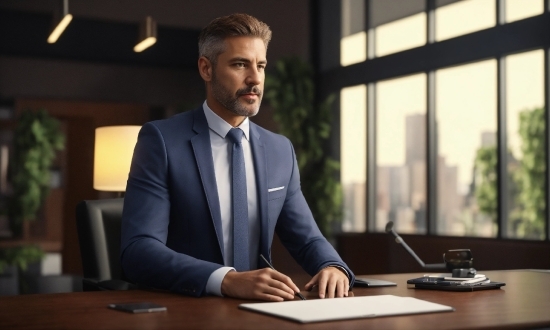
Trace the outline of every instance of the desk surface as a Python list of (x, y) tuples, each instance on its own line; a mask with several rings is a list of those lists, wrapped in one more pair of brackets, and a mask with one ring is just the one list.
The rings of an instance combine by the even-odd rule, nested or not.
[[(271, 329), (275, 328), (288, 329), (382, 329), (386, 328), (401, 329), (528, 328), (550, 326), (550, 272), (532, 271), (481, 271), (493, 280), (507, 283), (502, 289), (471, 292), (455, 292), (407, 289), (406, 280), (422, 274), (369, 275), (368, 277), (398, 282), (398, 287), (372, 288), (353, 288), (354, 295), (359, 296), (387, 294), (413, 297), (454, 307), (456, 312), (363, 319), (307, 324), (301, 324), (265, 315), (238, 309), (239, 304), (247, 301), (229, 298), (210, 297), (194, 298), (163, 292), (152, 292), (139, 290), (127, 291), (82, 292), (74, 293), (29, 295), (0, 297), (0, 327), (8, 329), (139, 329), (175, 328), (180, 329)], [(107, 309), (109, 303), (153, 301), (167, 307), (167, 312), (133, 314)], [(314, 295), (308, 292), (307, 297), (313, 299)]]

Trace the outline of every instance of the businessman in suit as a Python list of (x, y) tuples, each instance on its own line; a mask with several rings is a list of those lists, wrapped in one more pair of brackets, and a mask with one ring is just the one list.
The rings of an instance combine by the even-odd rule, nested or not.
[(346, 297), (355, 276), (319, 231), (301, 191), (298, 169), (293, 147), (287, 138), (261, 128), (248, 120), (259, 111), (264, 85), (267, 47), (272, 33), (266, 24), (249, 15), (235, 14), (215, 19), (200, 33), (198, 68), (206, 87), (206, 100), (201, 107), (163, 120), (147, 123), (142, 127), (135, 149), (127, 186), (122, 223), (121, 263), (126, 276), (137, 283), (194, 296), (213, 295), (272, 301), (291, 300), (300, 289), (285, 275), (267, 267), (260, 254), (269, 259), (274, 232), (278, 234), (283, 244), (297, 261), (313, 277), (303, 288), (310, 291), (316, 286), (320, 298)]

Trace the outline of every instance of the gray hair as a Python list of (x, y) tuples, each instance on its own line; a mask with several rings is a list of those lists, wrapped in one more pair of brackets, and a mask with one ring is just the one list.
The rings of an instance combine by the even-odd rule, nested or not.
[(244, 36), (256, 37), (263, 40), (266, 50), (271, 39), (272, 33), (268, 25), (249, 15), (237, 13), (227, 16), (220, 17), (215, 19), (206, 26), (201, 32), (199, 36), (199, 57), (203, 56), (209, 59), (215, 67), (218, 57), (225, 49), (224, 40), (229, 37)]

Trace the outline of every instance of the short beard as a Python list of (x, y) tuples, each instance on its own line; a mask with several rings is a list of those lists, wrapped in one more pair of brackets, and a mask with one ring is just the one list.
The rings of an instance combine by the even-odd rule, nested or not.
[[(213, 96), (215, 99), (227, 109), (240, 116), (252, 117), (256, 115), (259, 111), (262, 98), (262, 91), (256, 86), (250, 86), (246, 88), (240, 89), (234, 95), (221, 84), (213, 72), (211, 84)], [(258, 98), (257, 105), (251, 109), (249, 109), (242, 104), (239, 100), (239, 95), (248, 94), (250, 93), (257, 94)], [(257, 101), (249, 99), (248, 104), (252, 105)]]

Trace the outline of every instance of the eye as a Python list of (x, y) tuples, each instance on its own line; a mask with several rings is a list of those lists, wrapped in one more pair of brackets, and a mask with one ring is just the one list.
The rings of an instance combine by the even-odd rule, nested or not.
[(245, 63), (241, 62), (238, 62), (234, 63), (234, 66), (238, 68), (243, 68), (245, 67)]
[(258, 65), (258, 70), (262, 71), (265, 70), (266, 65), (261, 64), (263, 65)]

